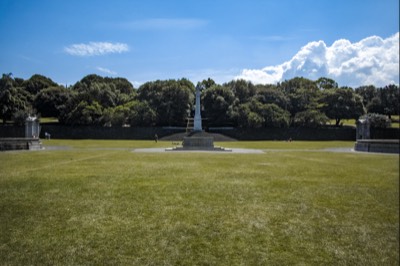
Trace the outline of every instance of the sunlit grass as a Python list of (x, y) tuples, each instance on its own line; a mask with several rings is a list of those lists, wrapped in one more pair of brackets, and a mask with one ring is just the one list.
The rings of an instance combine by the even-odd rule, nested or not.
[[(341, 119), (340, 121), (340, 125), (345, 126), (351, 126), (356, 127), (356, 120), (354, 119)], [(335, 119), (330, 119), (332, 120), (329, 120), (328, 124), (331, 125), (335, 125), (336, 123)]]
[(159, 141), (157, 142), (153, 141), (129, 140), (72, 140), (54, 139), (49, 140), (41, 140), (45, 148), (46, 146), (53, 147), (66, 147), (80, 149), (126, 149), (128, 150), (138, 148), (142, 148), (171, 147), (173, 142), (167, 141)]
[[(195, 153), (134, 153), (133, 148), (170, 146), (170, 142), (132, 141), (73, 141), (49, 140), (44, 145), (71, 146), (70, 150), (51, 150), (35, 152), (0, 152), (0, 260), (2, 265), (101, 265), (105, 264), (130, 265), (332, 265), (399, 265), (399, 155), (324, 152), (319, 150), (331, 147), (351, 147), (352, 142), (227, 142), (221, 144), (245, 148), (258, 148), (267, 150), (265, 154)], [(281, 149), (277, 153), (268, 149)]]
[[(156, 143), (155, 141), (127, 140), (63, 140), (57, 139), (55, 140), (42, 140), (44, 146), (53, 147), (65, 147), (80, 149), (121, 149), (132, 150), (138, 148), (161, 148), (172, 147), (176, 145), (176, 142), (166, 141), (159, 141)], [(286, 141), (234, 141), (230, 142), (215, 142), (215, 146), (221, 146), (229, 148), (238, 148), (261, 149), (261, 150), (268, 149), (285, 149), (314, 150), (332, 148), (350, 148), (354, 147), (354, 141), (294, 141), (290, 142)]]
[(59, 122), (57, 117), (41, 117), (40, 120), (41, 123), (57, 123)]
[(398, 115), (393, 115), (395, 116), (391, 116), (392, 122), (391, 127), (394, 128), (400, 128), (400, 116)]

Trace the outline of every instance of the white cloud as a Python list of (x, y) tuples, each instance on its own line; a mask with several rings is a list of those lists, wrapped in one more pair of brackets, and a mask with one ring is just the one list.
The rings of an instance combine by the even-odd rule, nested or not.
[(368, 37), (358, 42), (354, 43), (344, 39), (335, 41), (331, 46), (327, 46), (324, 41), (311, 42), (301, 48), (299, 52), (290, 60), (279, 65), (270, 66), (260, 69), (244, 69), (236, 79), (245, 79), (257, 84), (261, 83), (268, 84), (275, 83), (298, 76), (300, 76), (311, 79), (317, 79), (320, 77), (328, 77), (333, 79), (338, 82), (340, 86), (348, 86), (357, 87), (363, 85), (374, 85), (379, 87), (394, 83), (399, 84), (399, 33), (397, 33), (385, 39), (375, 36)]
[(106, 68), (100, 67), (96, 67), (97, 70), (110, 75), (117, 75), (117, 72), (111, 70)]
[(99, 42), (90, 42), (87, 44), (82, 43), (80, 44), (73, 44), (69, 46), (64, 48), (65, 52), (71, 55), (78, 56), (95, 56), (108, 54), (113, 53), (119, 53), (128, 52), (130, 47), (126, 44), (122, 43)]

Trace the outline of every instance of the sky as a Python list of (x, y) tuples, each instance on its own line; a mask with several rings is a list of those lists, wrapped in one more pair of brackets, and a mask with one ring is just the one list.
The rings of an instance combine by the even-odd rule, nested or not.
[(88, 74), (97, 74), (103, 76), (127, 78), (136, 88), (147, 81), (187, 78), (194, 83), (210, 77), (220, 84), (241, 78), (257, 84), (272, 84), (298, 76), (315, 80), (322, 76), (334, 79), (341, 86), (357, 87), (364, 85), (383, 86), (399, 82), (399, 0), (393, 0), (232, 0), (112, 0), (108, 1), (80, 0), (0, 0), (0, 73), (12, 73), (14, 77), (27, 79), (36, 74), (45, 75), (61, 85), (72, 85)]

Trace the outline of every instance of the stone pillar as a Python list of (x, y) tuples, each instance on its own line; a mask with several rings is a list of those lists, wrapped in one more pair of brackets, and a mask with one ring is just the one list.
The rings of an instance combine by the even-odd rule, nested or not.
[(357, 124), (356, 131), (356, 139), (370, 139), (370, 123), (367, 116), (367, 118), (365, 119), (359, 119), (356, 124)]
[(39, 138), (40, 131), (40, 127), (38, 119), (35, 117), (28, 116), (28, 117), (25, 122), (25, 138)]
[(201, 112), (200, 97), (200, 93), (201, 85), (198, 84), (196, 87), (196, 94), (195, 111), (194, 122), (194, 126), (193, 130), (196, 131), (202, 131), (202, 123)]

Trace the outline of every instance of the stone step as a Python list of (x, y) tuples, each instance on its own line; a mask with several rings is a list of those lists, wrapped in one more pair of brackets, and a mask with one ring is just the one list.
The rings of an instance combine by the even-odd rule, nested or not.
[(232, 149), (225, 148), (221, 147), (197, 147), (191, 146), (193, 147), (189, 147), (177, 146), (179, 147), (167, 148), (166, 147), (165, 151), (201, 151), (220, 152), (232, 152)]
[(192, 132), (188, 134), (188, 133), (183, 132), (179, 133), (176, 133), (160, 138), (160, 140), (167, 141), (183, 141), (184, 137), (191, 136), (198, 136), (199, 134), (202, 136), (209, 136), (214, 138), (214, 141), (237, 141), (236, 139), (229, 137), (219, 133), (214, 133), (204, 132), (204, 131), (200, 133), (199, 132), (197, 133)]
[(43, 149), (42, 144), (40, 140), (34, 140), (32, 142), (31, 140), (28, 144), (29, 148), (29, 150), (41, 150)]

